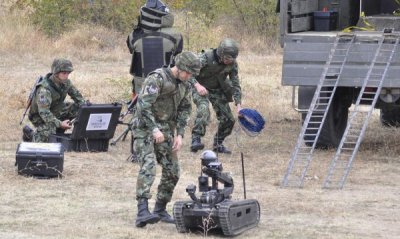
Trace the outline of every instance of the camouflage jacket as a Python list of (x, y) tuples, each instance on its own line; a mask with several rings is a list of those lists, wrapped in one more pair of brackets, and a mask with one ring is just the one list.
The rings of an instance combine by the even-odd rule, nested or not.
[(54, 123), (56, 127), (60, 127), (61, 121), (57, 118), (60, 114), (64, 107), (64, 101), (67, 95), (68, 95), (72, 98), (74, 102), (80, 105), (84, 103), (84, 99), (79, 91), (72, 83), (69, 79), (62, 84), (58, 84), (53, 81), (53, 75), (49, 72), (42, 81), (38, 84), (34, 98), (33, 98), (31, 107), (29, 113), (29, 118), (38, 120), (39, 116), (46, 124), (50, 123)]
[(241, 104), (241, 89), (238, 74), (238, 65), (236, 61), (233, 64), (227, 65), (220, 63), (218, 57), (216, 53), (216, 49), (210, 49), (205, 51), (203, 50), (199, 56), (202, 66), (202, 68), (199, 75), (195, 78), (189, 79), (191, 84), (199, 83), (210, 91), (221, 89), (224, 92), (228, 100), (228, 101), (232, 101), (232, 97), (236, 104)]
[(164, 67), (151, 72), (144, 82), (142, 89), (138, 97), (137, 109), (135, 113), (135, 117), (137, 121), (133, 123), (133, 128), (150, 133), (157, 128), (163, 131), (170, 131), (173, 133), (176, 128), (177, 134), (183, 137), (185, 128), (191, 112), (190, 91), (190, 86), (187, 82), (183, 82), (173, 77), (170, 67)]

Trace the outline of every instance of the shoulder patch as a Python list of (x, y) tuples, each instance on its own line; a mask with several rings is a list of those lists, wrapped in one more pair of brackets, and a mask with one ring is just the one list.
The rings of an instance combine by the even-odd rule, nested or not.
[(42, 106), (43, 105), (47, 104), (47, 100), (45, 96), (44, 95), (40, 95), (39, 100), (39, 102)]
[(158, 88), (154, 85), (150, 84), (152, 85), (147, 85), (145, 88), (145, 92), (147, 92), (149, 94), (156, 94), (158, 92)]

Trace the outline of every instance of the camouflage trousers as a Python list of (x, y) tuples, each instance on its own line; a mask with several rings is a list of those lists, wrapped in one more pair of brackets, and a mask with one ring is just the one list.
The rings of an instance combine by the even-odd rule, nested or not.
[(214, 141), (218, 142), (222, 142), (226, 137), (230, 135), (233, 129), (235, 123), (235, 119), (230, 108), (229, 103), (226, 98), (222, 90), (210, 90), (208, 95), (204, 96), (199, 95), (197, 91), (193, 88), (192, 93), (193, 101), (196, 106), (196, 113), (194, 125), (192, 129), (192, 137), (198, 136), (203, 137), (206, 132), (206, 128), (210, 120), (209, 102), (211, 102), (213, 108), (216, 114), (217, 120), (219, 121), (218, 125), (218, 129), (214, 137)]
[(164, 131), (164, 135), (170, 135), (167, 140), (159, 144), (155, 144), (151, 132), (144, 137), (140, 137), (143, 133), (143, 131), (137, 129), (133, 132), (135, 136), (134, 143), (134, 149), (137, 154), (137, 158), (140, 165), (140, 168), (137, 179), (136, 192), (136, 199), (143, 198), (151, 199), (151, 195), (150, 191), (156, 175), (156, 164), (158, 163), (162, 168), (162, 172), (160, 182), (158, 186), (157, 196), (157, 200), (164, 202), (170, 202), (171, 200), (174, 189), (180, 177), (180, 166), (178, 160), (177, 153), (172, 151), (173, 138), (170, 133), (166, 134)]
[[(36, 130), (34, 134), (33, 135), (33, 142), (48, 142), (49, 140), (49, 136), (52, 134), (56, 134), (57, 130), (57, 128), (55, 122), (53, 122), (45, 123), (42, 118), (38, 115), (30, 115), (29, 118), (32, 123), (36, 128)], [(61, 121), (67, 120), (68, 119), (70, 120), (76, 117), (78, 112), (79, 106), (78, 104), (69, 102), (66, 102), (61, 110), (54, 112), (52, 112), (55, 117)]]

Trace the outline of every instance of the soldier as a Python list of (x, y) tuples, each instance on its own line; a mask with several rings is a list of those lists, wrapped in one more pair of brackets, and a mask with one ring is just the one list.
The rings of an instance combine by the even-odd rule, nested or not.
[[(136, 227), (143, 227), (148, 223), (152, 224), (158, 222), (159, 220), (170, 223), (174, 223), (174, 219), (170, 216), (166, 210), (167, 203), (170, 202), (174, 189), (179, 179), (180, 173), (180, 168), (177, 154), (181, 147), (185, 128), (191, 112), (190, 91), (190, 84), (186, 81), (194, 75), (197, 75), (200, 70), (200, 60), (196, 55), (190, 52), (184, 52), (176, 56), (176, 65), (167, 67), (160, 68), (150, 73), (144, 82), (143, 86), (138, 98), (137, 108), (132, 126), (133, 134), (135, 138), (134, 143), (134, 148), (137, 153), (140, 169), (138, 175), (136, 189), (136, 198), (138, 202), (138, 211), (136, 222)], [(152, 214), (148, 209), (148, 199), (151, 198), (150, 189), (155, 179), (157, 162), (162, 168), (162, 174), (158, 188), (156, 203)]]
[[(48, 73), (38, 85), (34, 96), (32, 102), (29, 113), (29, 119), (36, 128), (36, 133), (26, 125), (23, 129), (23, 137), (24, 141), (44, 142), (48, 142), (50, 135), (59, 132), (63, 132), (67, 129), (71, 128), (69, 121), (76, 117), (79, 106), (85, 102), (84, 99), (79, 91), (72, 83), (70, 79), (68, 79), (69, 75), (74, 69), (70, 60), (60, 58), (53, 61), (51, 68), (51, 73)], [(63, 102), (68, 94), (74, 102)]]
[[(132, 56), (130, 69), (130, 73), (133, 77), (132, 82), (132, 99), (139, 93), (143, 82), (148, 73), (167, 64), (173, 63), (173, 57), (183, 51), (183, 40), (182, 35), (173, 28), (174, 16), (169, 11), (165, 4), (158, 0), (147, 0), (146, 4), (140, 9), (140, 15), (138, 19), (138, 24), (130, 34), (127, 39), (127, 45)], [(137, 161), (137, 156), (132, 148), (130, 159), (133, 163)]]
[(194, 86), (192, 91), (193, 101), (197, 107), (196, 112), (195, 123), (192, 132), (192, 138), (191, 151), (196, 152), (204, 148), (204, 144), (201, 142), (201, 138), (205, 135), (210, 116), (209, 105), (210, 101), (219, 122), (217, 131), (214, 137), (213, 148), (214, 152), (231, 154), (231, 151), (223, 145), (224, 139), (231, 134), (235, 120), (228, 103), (234, 101), (237, 108), (238, 113), (241, 109), (241, 89), (238, 76), (238, 66), (236, 60), (239, 52), (238, 45), (233, 39), (228, 38), (221, 41), (217, 49), (211, 49), (204, 51), (204, 49), (200, 55), (202, 66), (200, 73), (196, 78), (192, 78), (190, 81)]

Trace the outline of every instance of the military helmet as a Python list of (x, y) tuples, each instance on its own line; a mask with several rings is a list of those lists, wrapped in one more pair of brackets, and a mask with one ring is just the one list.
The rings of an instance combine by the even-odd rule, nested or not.
[(199, 57), (194, 54), (195, 53), (189, 52), (182, 52), (175, 57), (175, 64), (179, 70), (182, 70), (190, 73), (194, 75), (195, 76), (199, 74), (200, 73), (201, 65)]
[(238, 56), (239, 51), (239, 47), (238, 43), (234, 40), (229, 38), (225, 38), (227, 39), (222, 40), (219, 45), (217, 49), (217, 55), (222, 59), (225, 57), (230, 57), (234, 59)]
[(143, 29), (151, 31), (156, 31), (160, 28), (166, 25), (171, 26), (173, 25), (173, 16), (169, 13), (169, 9), (168, 8), (162, 1), (158, 0), (147, 0), (146, 4), (140, 9), (140, 25)]
[(169, 10), (168, 8), (162, 1), (158, 0), (147, 0), (147, 3), (146, 1), (145, 7), (154, 9), (160, 11), (164, 12), (168, 12)]
[(69, 60), (62, 58), (56, 58), (58, 59), (54, 59), (54, 60), (51, 67), (51, 72), (54, 74), (56, 74), (60, 72), (72, 72), (73, 70), (73, 66), (70, 60)]

